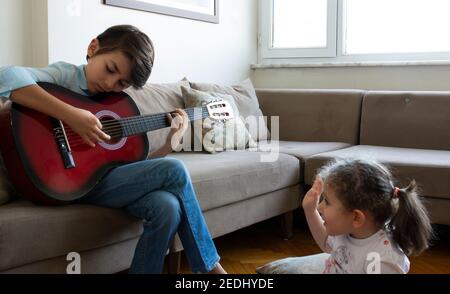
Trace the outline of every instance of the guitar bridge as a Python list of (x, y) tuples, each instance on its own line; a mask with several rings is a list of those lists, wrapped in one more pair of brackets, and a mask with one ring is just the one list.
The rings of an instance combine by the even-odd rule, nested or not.
[(64, 166), (66, 169), (70, 169), (75, 168), (75, 164), (68, 141), (64, 127), (61, 121), (52, 118), (52, 121), (55, 139), (59, 149), (63, 162)]

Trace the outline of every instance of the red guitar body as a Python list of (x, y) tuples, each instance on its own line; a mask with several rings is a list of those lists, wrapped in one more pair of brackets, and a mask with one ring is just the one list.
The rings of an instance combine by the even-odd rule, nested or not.
[[(95, 149), (81, 142), (81, 138), (76, 136), (68, 127), (64, 126), (67, 140), (69, 144), (74, 166), (68, 168), (62, 157), (61, 149), (55, 137), (55, 120), (46, 115), (14, 103), (8, 103), (0, 112), (0, 149), (10, 178), (18, 193), (36, 203), (50, 205), (65, 204), (82, 197), (92, 189), (111, 168), (121, 165), (145, 159), (148, 154), (148, 142), (145, 134), (136, 135), (105, 143), (97, 143)], [(94, 97), (88, 97), (77, 94), (55, 85), (42, 83), (41, 87), (54, 96), (67, 103), (76, 107), (88, 110), (97, 116), (100, 120), (125, 118), (140, 115), (138, 108), (131, 98), (126, 93), (111, 93)]]

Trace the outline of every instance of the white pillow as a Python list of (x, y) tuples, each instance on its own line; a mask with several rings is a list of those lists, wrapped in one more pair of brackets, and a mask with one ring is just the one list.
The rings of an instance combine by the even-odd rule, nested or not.
[(253, 128), (249, 128), (249, 133), (255, 141), (260, 141), (267, 140), (270, 135), (265, 122), (262, 118), (263, 114), (260, 108), (256, 92), (250, 79), (247, 79), (238, 85), (232, 86), (225, 86), (216, 84), (202, 83), (190, 83), (192, 89), (193, 89), (205, 92), (211, 92), (229, 95), (233, 96), (235, 102), (242, 117), (245, 119), (252, 116), (258, 119), (259, 131)]
[(320, 274), (324, 271), (325, 265), (325, 261), (329, 258), (330, 254), (323, 253), (319, 254), (301, 257), (292, 257), (274, 261), (263, 266), (257, 268), (256, 272), (260, 274)]
[(239, 110), (235, 103), (233, 96), (211, 92), (203, 92), (182, 86), (183, 97), (187, 108), (194, 107), (200, 107), (204, 104), (220, 98), (228, 102), (233, 110), (233, 114), (234, 118), (229, 120), (224, 123), (215, 123), (208, 118), (204, 120), (198, 120), (194, 122), (194, 124), (199, 124), (199, 128), (203, 129), (201, 134), (195, 133), (195, 137), (202, 142), (203, 147), (205, 151), (212, 153), (220, 152), (230, 150), (244, 150), (248, 147), (255, 148), (258, 146), (251, 136), (239, 114)]

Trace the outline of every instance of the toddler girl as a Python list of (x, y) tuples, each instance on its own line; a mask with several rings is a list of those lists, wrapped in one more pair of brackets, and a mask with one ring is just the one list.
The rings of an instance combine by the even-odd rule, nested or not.
[(324, 273), (408, 273), (410, 264), (407, 256), (414, 254), (419, 254), (428, 247), (428, 242), (432, 234), (431, 224), (426, 211), (418, 196), (416, 182), (412, 181), (406, 188), (399, 188), (394, 185), (392, 176), (388, 169), (382, 165), (371, 161), (352, 159), (342, 159), (330, 163), (319, 172), (312, 187), (305, 196), (302, 203), (309, 227), (316, 242), (324, 252), (330, 253), (330, 257), (326, 260)]

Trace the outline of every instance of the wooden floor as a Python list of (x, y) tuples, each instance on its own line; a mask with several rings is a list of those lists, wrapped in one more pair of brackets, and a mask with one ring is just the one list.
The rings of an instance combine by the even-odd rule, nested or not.
[[(222, 259), (221, 263), (225, 270), (233, 274), (254, 274), (256, 267), (278, 259), (296, 256), (301, 256), (322, 253), (315, 243), (300, 212), (296, 212), (294, 230), (294, 237), (290, 240), (283, 240), (279, 234), (279, 224), (278, 219), (272, 219), (215, 239), (215, 244)], [(434, 245), (420, 256), (411, 258), (411, 266), (410, 273), (417, 274), (421, 273), (438, 274), (450, 274), (450, 226), (435, 226), (438, 239), (434, 241)], [(190, 273), (190, 268), (183, 254), (181, 269), (182, 273)]]

